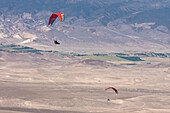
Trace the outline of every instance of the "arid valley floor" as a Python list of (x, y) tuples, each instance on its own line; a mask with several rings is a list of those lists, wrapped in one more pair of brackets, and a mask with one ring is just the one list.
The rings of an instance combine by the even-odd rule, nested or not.
[[(95, 113), (170, 113), (170, 58), (147, 57), (143, 58), (145, 61), (135, 61), (136, 65), (122, 65), (117, 62), (119, 61), (109, 62), (109, 61), (91, 58), (75, 56), (64, 56), (54, 52), (41, 54), (31, 53), (17, 53), (2, 51), (0, 51), (0, 113), (86, 113), (90, 112)], [(118, 89), (119, 93), (116, 95), (114, 91), (110, 90), (105, 92), (105, 88), (110, 86)], [(110, 101), (107, 100), (109, 97)]]

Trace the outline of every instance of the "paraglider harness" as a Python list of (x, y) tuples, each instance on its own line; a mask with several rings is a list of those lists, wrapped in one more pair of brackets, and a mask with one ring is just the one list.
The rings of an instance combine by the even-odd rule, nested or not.
[(60, 44), (61, 43), (57, 42), (57, 40), (54, 40), (55, 45), (56, 44)]

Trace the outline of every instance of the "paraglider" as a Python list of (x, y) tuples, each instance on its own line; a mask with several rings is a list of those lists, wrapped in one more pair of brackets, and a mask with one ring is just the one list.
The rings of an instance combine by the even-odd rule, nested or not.
[[(50, 16), (49, 20), (48, 25), (49, 27), (51, 24), (51, 27), (58, 16), (60, 19), (60, 21), (64, 21), (65, 19), (65, 17), (63, 13), (54, 13)], [(56, 40), (54, 40), (54, 44), (61, 44)]]
[[(118, 90), (116, 88), (112, 87), (109, 87), (104, 90), (106, 90), (110, 89), (114, 90), (116, 94), (118, 94)], [(109, 97), (108, 100), (109, 101), (110, 101)]]
[(109, 87), (104, 90), (113, 89), (114, 90), (116, 94), (118, 94), (118, 90), (116, 88), (112, 87)]
[(57, 17), (61, 18), (60, 19), (60, 21), (64, 21), (65, 19), (65, 17), (63, 13), (54, 13), (50, 16), (48, 26), (50, 26), (51, 25), (52, 27), (52, 23), (53, 24)]

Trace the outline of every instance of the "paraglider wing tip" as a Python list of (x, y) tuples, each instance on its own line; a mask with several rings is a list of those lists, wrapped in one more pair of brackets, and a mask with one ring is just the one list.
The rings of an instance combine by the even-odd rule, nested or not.
[(49, 22), (47, 26), (48, 26), (49, 28), (50, 24)]
[(104, 90), (113, 89), (114, 90), (116, 94), (118, 94), (118, 90), (116, 88), (112, 87), (109, 87)]
[(112, 89), (114, 90), (116, 94), (118, 94), (118, 90), (114, 88)]

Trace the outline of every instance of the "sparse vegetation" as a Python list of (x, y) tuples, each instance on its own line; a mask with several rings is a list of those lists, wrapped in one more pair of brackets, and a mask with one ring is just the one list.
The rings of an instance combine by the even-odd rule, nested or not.
[(74, 56), (87, 56), (89, 55), (83, 54), (77, 54)]
[(126, 55), (128, 54), (120, 53), (113, 53), (116, 55)]
[(139, 58), (141, 57), (131, 56), (127, 57), (119, 56), (118, 57), (131, 61), (145, 61), (141, 59)]
[(136, 65), (136, 63), (123, 63), (120, 65)]
[(91, 55), (89, 56), (84, 56), (84, 58), (94, 59), (99, 60), (103, 60), (116, 61), (121, 61), (126, 60), (115, 56), (97, 56)]
[(92, 54), (95, 56), (109, 56), (106, 54), (101, 54), (97, 53), (99, 54)]
[(4, 51), (13, 52), (32, 52), (37, 53), (42, 52), (42, 50), (38, 50), (33, 48), (21, 46), (20, 45), (16, 45), (10, 44), (12, 45), (1, 45), (0, 47), (0, 51)]

